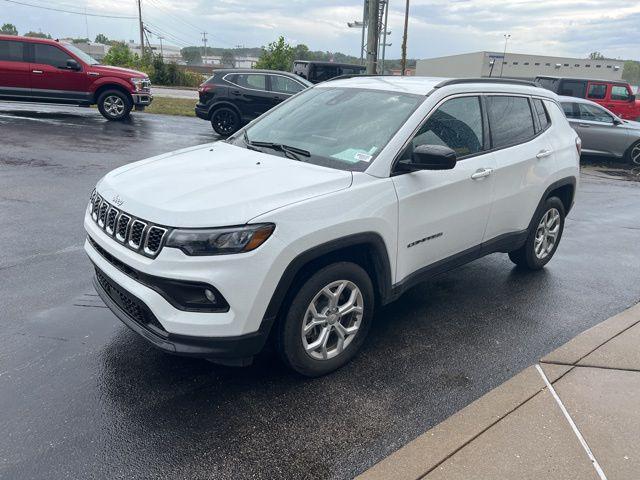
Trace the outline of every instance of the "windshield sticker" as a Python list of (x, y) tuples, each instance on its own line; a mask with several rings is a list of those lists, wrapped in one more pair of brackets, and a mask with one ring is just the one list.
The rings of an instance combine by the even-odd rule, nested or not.
[(366, 162), (370, 162), (373, 157), (370, 153), (373, 153), (376, 149), (375, 147), (368, 152), (362, 149), (358, 149), (350, 148), (332, 155), (331, 157), (351, 163)]

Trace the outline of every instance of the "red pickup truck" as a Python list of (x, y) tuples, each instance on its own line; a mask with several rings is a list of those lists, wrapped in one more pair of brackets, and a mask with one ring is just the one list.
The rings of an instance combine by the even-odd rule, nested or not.
[(640, 101), (636, 97), (629, 83), (622, 81), (600, 80), (539, 76), (534, 79), (543, 87), (560, 95), (585, 98), (603, 106), (623, 119), (640, 121)]
[(132, 109), (141, 110), (152, 102), (149, 77), (144, 73), (124, 68), (101, 65), (93, 58), (72, 45), (53, 40), (15, 36), (0, 35), (0, 100), (9, 100), (27, 102), (66, 104), (85, 106), (96, 104), (101, 114), (109, 120), (121, 120), (127, 117)]

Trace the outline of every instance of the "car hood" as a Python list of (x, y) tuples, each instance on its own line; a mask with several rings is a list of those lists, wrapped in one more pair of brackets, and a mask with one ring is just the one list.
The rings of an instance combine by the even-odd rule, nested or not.
[(91, 71), (104, 75), (108, 75), (120, 77), (128, 79), (135, 77), (145, 77), (149, 76), (146, 73), (126, 68), (104, 65), (94, 65), (90, 67)]
[(623, 122), (621, 126), (630, 130), (640, 131), (640, 122), (633, 121), (629, 120), (623, 120)]
[(243, 224), (260, 215), (275, 209), (321, 195), (348, 188), (353, 180), (351, 172), (327, 168), (250, 150), (222, 142), (218, 142), (166, 154), (126, 165), (107, 174), (98, 184), (98, 193), (106, 200), (126, 212), (151, 222), (172, 227), (211, 227)]

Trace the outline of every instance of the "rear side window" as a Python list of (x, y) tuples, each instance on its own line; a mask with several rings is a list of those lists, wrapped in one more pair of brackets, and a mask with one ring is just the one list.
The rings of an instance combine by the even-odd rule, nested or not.
[(414, 149), (421, 145), (439, 145), (446, 146), (454, 150), (460, 158), (477, 153), (483, 150), (483, 127), (482, 114), (479, 97), (474, 96), (451, 99), (442, 104), (428, 119), (413, 138), (409, 147), (403, 154), (403, 158), (410, 158)]
[(571, 103), (563, 102), (562, 105), (563, 111), (565, 115), (568, 119), (578, 119), (580, 118), (580, 114), (579, 109), (576, 103)]
[(630, 94), (626, 86), (615, 85), (612, 86), (611, 97), (612, 100), (627, 101), (630, 99)]
[(233, 82), (240, 86), (247, 88), (258, 90), (266, 90), (266, 76), (262, 74), (238, 74)]
[(487, 96), (487, 107), (491, 133), (492, 144), (493, 148), (499, 148), (523, 142), (535, 136), (535, 131), (532, 113), (528, 98), (524, 97), (504, 96)]
[(605, 99), (606, 96), (607, 86), (606, 84), (590, 84), (588, 92), (588, 98), (593, 99)]
[(562, 80), (560, 89), (558, 93), (561, 95), (563, 95), (584, 98), (586, 93), (586, 82), (582, 81), (570, 80)]
[(0, 40), (0, 61), (24, 62), (24, 43), (22, 42), (4, 40)]
[(72, 59), (71, 55), (52, 45), (34, 43), (35, 57), (35, 63), (40, 64), (44, 64), (59, 68), (66, 68), (66, 63), (68, 59)]
[(533, 99), (534, 110), (539, 122), (540, 128), (541, 131), (545, 130), (550, 124), (550, 119), (545, 107), (543, 101), (539, 99)]

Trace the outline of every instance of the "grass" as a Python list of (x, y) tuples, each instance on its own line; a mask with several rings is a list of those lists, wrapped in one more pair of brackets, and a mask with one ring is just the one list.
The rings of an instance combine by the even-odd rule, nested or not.
[(193, 117), (195, 116), (194, 108), (196, 103), (196, 99), (183, 99), (163, 97), (159, 97), (155, 96), (150, 106), (146, 107), (145, 113), (186, 116)]

